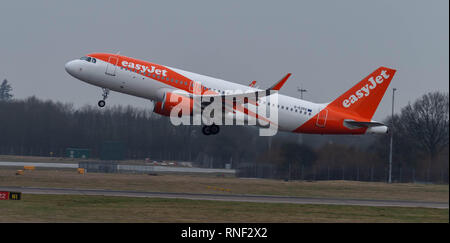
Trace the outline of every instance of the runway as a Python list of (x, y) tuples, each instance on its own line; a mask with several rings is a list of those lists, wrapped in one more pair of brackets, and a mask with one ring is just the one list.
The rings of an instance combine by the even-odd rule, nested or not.
[(450, 203), (418, 201), (406, 201), (386, 200), (352, 199), (324, 198), (314, 198), (298, 197), (278, 196), (256, 195), (224, 194), (204, 194), (182, 193), (154, 192), (130, 191), (105, 190), (95, 189), (80, 189), (58, 188), (45, 188), (23, 187), (4, 187), (0, 186), (0, 191), (9, 191), (22, 192), (24, 195), (22, 200), (26, 200), (26, 194), (39, 194), (62, 195), (85, 195), (108, 196), (133, 197), (160, 198), (175, 198), (180, 199), (203, 200), (225, 201), (246, 202), (271, 203), (313, 204), (334, 205), (370, 206), (397, 207), (418, 207), (429, 208), (448, 209)]

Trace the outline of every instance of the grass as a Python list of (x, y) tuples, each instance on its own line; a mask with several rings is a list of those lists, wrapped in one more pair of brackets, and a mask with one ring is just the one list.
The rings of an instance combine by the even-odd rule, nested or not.
[(232, 202), (172, 199), (138, 198), (91, 196), (57, 195), (37, 195), (25, 194), (21, 201), (0, 201), (1, 214), (0, 222), (181, 222), (203, 222), (249, 222), (253, 223), (264, 222), (325, 222), (329, 223), (336, 222), (438, 222), (449, 223), (449, 210), (417, 208), (387, 207), (342, 206), (330, 205), (307, 205), (266, 203)]
[[(143, 174), (116, 174), (88, 173), (84, 175), (77, 174), (76, 170), (65, 170), (43, 169), (38, 168), (34, 171), (25, 171), (25, 175), (15, 176), (16, 169), (0, 167), (0, 186), (72, 188), (91, 189), (129, 190), (140, 191), (168, 192), (234, 194), (275, 195), (307, 197), (340, 198), (420, 201), (449, 202), (449, 185), (430, 185), (406, 183), (399, 183), (389, 184), (377, 182), (331, 181), (306, 182), (298, 181), (287, 182), (280, 180), (258, 179), (243, 179), (232, 177), (218, 177), (211, 175), (161, 174), (154, 176)], [(217, 190), (217, 188), (229, 189), (229, 192)]]
[[(40, 195), (24, 194), (21, 201), (0, 201), (1, 216), (0, 222), (250, 222), (254, 223), (261, 222), (444, 222), (448, 223), (449, 209), (378, 207), (324, 205), (310, 205), (267, 203), (235, 202), (171, 199), (114, 197), (67, 195)], [(16, 168), (0, 167), (0, 186), (39, 187), (74, 188), (124, 190), (197, 193), (280, 195), (306, 197), (347, 198), (449, 202), (449, 185), (392, 184), (346, 181), (290, 182), (262, 179), (241, 179), (233, 177), (218, 177), (214, 175), (184, 174), (161, 174), (154, 176), (143, 174), (114, 174), (92, 173), (81, 175), (74, 169), (59, 170), (38, 168), (34, 171), (25, 171), (25, 175), (15, 176)], [(216, 190), (212, 187), (230, 189), (230, 192)]]

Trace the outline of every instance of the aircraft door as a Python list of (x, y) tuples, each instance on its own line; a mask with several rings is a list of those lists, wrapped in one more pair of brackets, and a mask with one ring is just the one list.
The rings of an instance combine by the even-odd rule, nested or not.
[(321, 127), (321, 128), (325, 127), (328, 114), (328, 110), (326, 109), (324, 109), (320, 111), (317, 118), (316, 125), (317, 127)]
[(113, 76), (115, 76), (116, 69), (118, 61), (118, 58), (113, 56), (110, 56), (108, 60), (107, 66), (106, 69), (105, 74)]

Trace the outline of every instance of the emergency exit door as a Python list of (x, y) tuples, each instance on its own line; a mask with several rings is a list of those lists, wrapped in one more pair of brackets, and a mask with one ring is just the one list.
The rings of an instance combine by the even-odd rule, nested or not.
[(108, 60), (108, 61), (105, 73), (108, 75), (115, 76), (116, 69), (118, 61), (118, 58), (113, 56), (110, 56)]
[(316, 125), (317, 127), (321, 127), (321, 128), (325, 127), (328, 114), (328, 110), (326, 109), (324, 109), (320, 111), (317, 118)]

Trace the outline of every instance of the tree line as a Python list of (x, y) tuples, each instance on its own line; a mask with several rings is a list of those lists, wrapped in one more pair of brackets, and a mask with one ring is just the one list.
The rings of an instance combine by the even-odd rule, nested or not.
[[(129, 106), (116, 106), (101, 108), (94, 106), (87, 106), (76, 108), (70, 104), (30, 97), (25, 99), (12, 99), (10, 86), (3, 85), (8, 88), (8, 92), (0, 91), (4, 95), (0, 99), (0, 154), (19, 155), (50, 156), (66, 157), (66, 148), (90, 148), (92, 157), (98, 157), (103, 143), (107, 141), (119, 141), (125, 145), (125, 159), (139, 159), (191, 161), (203, 167), (224, 168), (226, 164), (238, 170), (238, 175), (243, 176), (266, 177), (282, 179), (328, 180), (332, 179), (385, 181), (387, 177), (390, 135), (300, 135), (279, 132), (275, 137), (260, 137), (256, 128), (239, 126), (223, 126), (217, 136), (203, 136), (200, 126), (173, 126), (167, 117), (163, 117), (153, 113), (150, 109), (140, 109)], [(399, 114), (387, 118), (384, 122), (392, 128), (394, 137), (393, 181), (427, 181), (448, 183), (448, 170), (449, 100), (448, 93), (434, 92), (425, 95), (403, 108)]]

